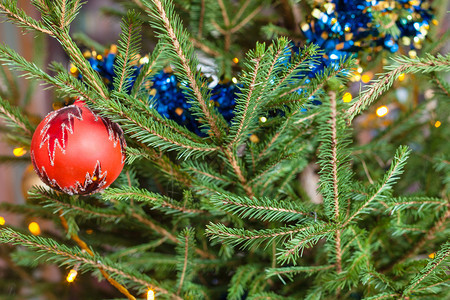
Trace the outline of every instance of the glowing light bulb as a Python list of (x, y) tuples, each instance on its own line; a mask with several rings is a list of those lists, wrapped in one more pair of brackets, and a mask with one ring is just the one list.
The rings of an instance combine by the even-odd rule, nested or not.
[(234, 57), (232, 61), (236, 64), (239, 63), (239, 59), (236, 57)]
[(235, 85), (237, 83), (237, 79), (238, 78), (234, 77), (233, 76), (232, 81)]
[(389, 110), (388, 110), (387, 106), (382, 106), (378, 108), (377, 107), (376, 113), (378, 117), (383, 117), (388, 114)]
[(399, 75), (398, 78), (399, 81), (403, 81), (405, 78), (405, 73), (403, 73)]
[(440, 121), (436, 121), (434, 125), (436, 128), (440, 127), (442, 123)]
[(429, 254), (428, 257), (432, 259), (434, 259), (436, 255), (436, 253), (432, 252), (434, 253)]
[(347, 92), (343, 95), (343, 103), (344, 101), (346, 103), (351, 102), (352, 98), (352, 97), (351, 93)]
[(41, 230), (39, 224), (36, 222), (31, 222), (28, 226), (29, 231), (34, 235), (39, 235), (41, 234)]
[(102, 60), (102, 54), (101, 56), (100, 54), (96, 56), (97, 60)]
[(13, 155), (17, 157), (20, 157), (26, 154), (28, 152), (22, 147), (18, 147), (14, 149), (13, 150)]
[(75, 269), (71, 269), (68, 274), (66, 278), (66, 281), (70, 283), (74, 281), (77, 275), (77, 271)]
[(147, 292), (147, 300), (155, 300), (155, 295), (153, 290), (151, 289), (150, 288)]
[(6, 222), (4, 218), (5, 217), (1, 217), (0, 215), (0, 226), (3, 226)]
[(261, 116), (259, 120), (263, 123), (265, 123), (267, 120), (267, 118), (263, 116), (262, 117)]

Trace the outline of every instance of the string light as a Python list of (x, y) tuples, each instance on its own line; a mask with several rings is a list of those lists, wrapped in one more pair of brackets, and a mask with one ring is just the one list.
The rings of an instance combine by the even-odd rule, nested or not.
[(236, 84), (238, 83), (236, 82), (238, 82), (236, 77), (233, 77), (232, 80), (233, 83)]
[(267, 120), (267, 118), (263, 116), (262, 117), (261, 116), (259, 120), (261, 121), (259, 122), (265, 123)]
[(155, 300), (155, 295), (153, 290), (151, 289), (150, 288), (147, 292), (147, 300)]
[(403, 81), (405, 78), (405, 73), (403, 73), (399, 75), (398, 78), (399, 81)]
[(26, 154), (28, 152), (22, 147), (18, 147), (14, 149), (13, 152), (14, 156), (19, 157), (20, 157)]
[(3, 226), (6, 222), (4, 218), (5, 217), (1, 217), (0, 215), (0, 226)]
[(77, 276), (78, 273), (77, 270), (73, 269), (71, 269), (68, 274), (66, 278), (66, 281), (70, 283), (74, 281)]
[(347, 92), (343, 95), (343, 103), (344, 101), (346, 103), (351, 102), (352, 98), (352, 97), (351, 93)]
[(233, 61), (235, 64), (239, 63), (239, 60), (236, 56), (235, 58), (234, 56)]
[(442, 123), (440, 121), (436, 121), (434, 125), (436, 128), (440, 127)]
[(39, 224), (36, 222), (31, 222), (28, 226), (29, 231), (34, 235), (39, 235), (41, 234), (41, 230)]
[(436, 255), (436, 253), (434, 252), (428, 255), (428, 257), (432, 259), (434, 259)]
[(389, 110), (388, 110), (387, 106), (382, 106), (378, 108), (377, 107), (376, 113), (378, 117), (383, 117), (388, 114)]

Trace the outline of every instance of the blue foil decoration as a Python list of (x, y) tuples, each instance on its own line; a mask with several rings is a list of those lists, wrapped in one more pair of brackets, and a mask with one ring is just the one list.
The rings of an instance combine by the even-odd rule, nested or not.
[[(314, 7), (307, 23), (302, 24), (301, 29), (308, 42), (318, 44), (324, 51), (324, 64), (328, 66), (343, 56), (357, 56), (358, 52), (364, 50), (376, 53), (385, 48), (393, 54), (399, 50), (399, 43), (414, 49), (420, 49), (422, 42), (425, 38), (430, 25), (434, 20), (428, 1), (416, 0), (379, 1), (375, 0), (370, 1), (362, 0), (330, 0), (326, 1), (318, 1)], [(397, 26), (399, 33), (396, 37), (384, 32), (377, 21), (376, 16), (389, 19)]]

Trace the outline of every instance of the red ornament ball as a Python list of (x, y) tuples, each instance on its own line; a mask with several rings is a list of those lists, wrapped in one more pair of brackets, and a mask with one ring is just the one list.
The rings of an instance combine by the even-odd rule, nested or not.
[(117, 124), (97, 115), (81, 102), (76, 102), (75, 104), (62, 108), (47, 115), (37, 128), (32, 139), (30, 153), (34, 169), (42, 181), (54, 189), (71, 195), (75, 194), (84, 195), (98, 192), (109, 186), (119, 175), (123, 168), (125, 157), (124, 152), (126, 145), (122, 129)]

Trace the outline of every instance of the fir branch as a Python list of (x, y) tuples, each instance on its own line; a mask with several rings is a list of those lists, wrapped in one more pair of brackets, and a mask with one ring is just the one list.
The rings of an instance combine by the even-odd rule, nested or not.
[(17, 2), (13, 1), (2, 0), (0, 3), (0, 10), (9, 18), (20, 26), (29, 29), (33, 29), (39, 32), (47, 34), (51, 36), (55, 36), (51, 30), (47, 29), (45, 25), (40, 22), (35, 20), (29, 16), (21, 9), (17, 7)]
[(17, 107), (12, 107), (10, 103), (0, 97), (0, 118), (4, 119), (7, 125), (12, 128), (17, 129), (21, 132), (27, 137), (31, 139), (32, 133), (34, 130), (33, 126), (29, 122), (24, 116), (22, 112)]
[(248, 185), (246, 177), (244, 175), (240, 165), (235, 154), (229, 149), (223, 149), (223, 151), (229, 163), (241, 184), (244, 189), (249, 197), (252, 197), (254, 194), (251, 186)]
[[(82, 249), (87, 252), (90, 256), (94, 257), (95, 255), (94, 253), (88, 245), (82, 240), (79, 237), (76, 233), (70, 233), (71, 229), (70, 231), (67, 221), (63, 215), (61, 211), (59, 216), (62, 224), (68, 234), (70, 234), (72, 240), (76, 242), (80, 247)], [(116, 288), (129, 299), (132, 300), (136, 300), (136, 298), (130, 294), (130, 293), (124, 286), (119, 283), (114, 279), (102, 268), (98, 268), (101, 273), (105, 278), (108, 282)]]
[(389, 198), (385, 203), (389, 206), (388, 210), (390, 211), (391, 215), (398, 211), (402, 211), (407, 210), (416, 209), (419, 211), (430, 209), (436, 211), (444, 207), (449, 207), (450, 205), (446, 199), (431, 197), (398, 197), (396, 198)]
[[(175, 244), (179, 244), (179, 241), (176, 236), (175, 236), (171, 233), (161, 226), (156, 224), (157, 223), (143, 216), (135, 211), (131, 212), (131, 216), (142, 224), (145, 225), (151, 229), (165, 237), (171, 241)], [(201, 249), (196, 247), (195, 252), (203, 258), (208, 259), (213, 259), (217, 258), (214, 255), (207, 252)]]
[(444, 56), (440, 54), (433, 56), (426, 53), (424, 58), (417, 58), (413, 59), (406, 56), (400, 56), (393, 59), (393, 64), (386, 67), (387, 72), (383, 74), (376, 80), (355, 100), (353, 105), (346, 111), (347, 119), (347, 123), (351, 123), (354, 117), (367, 107), (381, 95), (391, 87), (400, 74), (405, 73), (426, 73), (450, 70), (450, 55)]
[(109, 188), (104, 191), (102, 195), (103, 199), (107, 200), (111, 200), (113, 199), (122, 201), (131, 199), (133, 200), (147, 203), (153, 206), (153, 207), (162, 209), (168, 212), (168, 213), (179, 212), (187, 214), (194, 214), (205, 213), (205, 210), (196, 209), (182, 206), (173, 199), (156, 193), (151, 192), (147, 190), (134, 187), (130, 186), (130, 187), (113, 188)]
[(434, 238), (435, 234), (441, 230), (448, 218), (450, 218), (450, 210), (447, 210), (443, 216), (437, 220), (434, 224), (416, 244), (406, 253), (394, 264), (392, 264), (386, 269), (383, 271), (389, 271), (396, 265), (402, 264), (404, 262), (415, 255), (418, 251), (422, 250), (422, 247)]
[(246, 290), (249, 286), (251, 279), (260, 271), (254, 266), (250, 265), (242, 265), (237, 268), (229, 283), (227, 299), (234, 300), (240, 300), (245, 295)]
[(214, 47), (208, 44), (207, 45), (207, 41), (202, 41), (191, 36), (190, 41), (193, 45), (201, 50), (205, 53), (215, 57), (217, 57), (221, 56), (221, 53), (215, 49), (214, 48)]
[(197, 178), (202, 181), (211, 182), (218, 184), (222, 184), (224, 185), (233, 183), (233, 182), (221, 174), (217, 172), (212, 168), (211, 168), (209, 164), (196, 161), (186, 161), (183, 166), (183, 170), (187, 171), (192, 176)]
[(105, 219), (109, 221), (116, 222), (122, 218), (126, 217), (126, 215), (122, 213), (109, 209), (104, 209), (90, 205), (81, 201), (74, 201), (68, 195), (55, 192), (55, 191), (46, 189), (41, 187), (36, 187), (29, 192), (29, 200), (41, 201), (41, 202), (45, 208), (53, 208), (53, 212), (55, 213), (63, 211), (63, 215), (74, 212), (82, 217), (87, 219), (92, 218), (98, 218)]
[(322, 266), (294, 266), (275, 268), (270, 268), (266, 269), (266, 277), (271, 277), (276, 276), (284, 283), (282, 284), (286, 284), (285, 279), (284, 281), (283, 276), (286, 276), (290, 281), (294, 281), (294, 276), (301, 273), (305, 273), (307, 275), (305, 276), (310, 276), (315, 273), (318, 272), (331, 269), (335, 267), (335, 265), (326, 265)]
[(107, 111), (102, 112), (121, 124), (125, 132), (129, 134), (131, 138), (148, 145), (158, 148), (162, 151), (167, 150), (177, 151), (179, 154), (179, 158), (186, 157), (193, 155), (197, 157), (206, 155), (207, 153), (216, 152), (219, 148), (197, 141), (198, 137), (192, 138), (192, 133), (188, 134), (182, 128), (180, 134), (176, 132), (171, 132), (171, 125), (178, 129), (174, 123), (163, 123), (153, 122), (131, 107), (129, 108), (120, 104), (119, 99), (112, 99), (105, 101), (99, 99), (97, 106), (104, 107)]
[(315, 218), (314, 214), (312, 214), (303, 206), (295, 202), (280, 201), (278, 200), (266, 198), (255, 198), (241, 197), (230, 194), (224, 194), (216, 193), (211, 199), (211, 203), (222, 210), (236, 215), (242, 218), (253, 218), (271, 222), (275, 221), (286, 222), (298, 221), (306, 217), (311, 218)]
[(217, 1), (219, 5), (222, 16), (222, 18), (227, 29), (230, 25), (230, 21), (227, 10), (223, 1), (224, 0), (217, 0)]
[[(206, 233), (210, 238), (212, 240), (216, 240), (231, 246), (241, 245), (240, 248), (243, 249), (257, 246), (263, 243), (266, 243), (266, 248), (271, 242), (282, 243), (285, 239), (290, 238), (295, 234), (310, 230), (312, 226), (311, 224), (305, 224), (294, 226), (281, 227), (276, 229), (250, 230), (235, 228), (230, 228), (222, 224), (217, 224), (211, 223), (207, 226)], [(318, 224), (323, 224), (325, 223), (318, 222)]]
[(179, 17), (173, 11), (173, 6), (168, 0), (152, 0), (153, 6), (147, 0), (140, 1), (145, 5), (147, 14), (154, 20), (151, 24), (162, 33), (158, 36), (167, 41), (172, 52), (170, 54), (174, 62), (181, 67), (178, 75), (189, 83), (189, 87), (185, 91), (191, 99), (195, 99), (195, 101), (191, 101), (192, 107), (196, 114), (201, 117), (200, 123), (208, 124), (211, 129), (213, 135), (220, 141), (223, 135), (223, 128), (227, 127), (223, 117), (218, 115), (211, 107), (207, 105), (208, 99), (205, 88), (202, 90), (203, 83), (196, 69), (197, 64), (197, 60), (194, 55), (192, 44), (188, 43), (189, 39), (188, 33), (183, 29)]
[(185, 289), (192, 277), (194, 273), (192, 271), (193, 267), (193, 253), (192, 249), (195, 248), (195, 240), (194, 238), (195, 234), (193, 229), (185, 229), (179, 234), (178, 239), (179, 242), (177, 246), (177, 271), (178, 284), (177, 295), (179, 295), (181, 291)]
[(144, 150), (133, 148), (127, 145), (127, 158), (130, 162), (130, 164), (136, 159), (141, 157), (152, 162), (155, 166), (170, 178), (174, 178), (177, 182), (188, 187), (192, 185), (192, 181), (188, 174), (182, 171), (179, 166), (174, 163), (169, 157), (165, 155), (161, 152), (159, 153), (154, 149), (150, 148), (143, 144), (139, 146)]
[(376, 271), (372, 265), (370, 265), (360, 272), (360, 279), (363, 285), (370, 285), (374, 286), (378, 289), (386, 291), (390, 291), (392, 292), (396, 290), (394, 286), (394, 282), (390, 280), (391, 279), (386, 276)]
[(337, 168), (338, 170), (337, 163), (338, 165), (337, 156), (337, 123), (336, 96), (336, 92), (329, 92), (330, 101), (331, 107), (331, 117), (330, 121), (331, 125), (331, 154), (332, 176), (333, 183), (332, 185), (334, 197), (334, 220), (338, 220), (340, 215), (339, 206), (339, 200), (338, 181)]
[(282, 68), (279, 59), (289, 42), (284, 38), (280, 38), (266, 50), (264, 44), (257, 44), (255, 50), (248, 53), (247, 56), (250, 63), (246, 67), (253, 71), (250, 73), (245, 72), (241, 79), (246, 88), (243, 88), (242, 93), (236, 100), (235, 115), (233, 122), (237, 125), (233, 125), (230, 131), (231, 136), (233, 137), (229, 144), (230, 146), (237, 147), (240, 143), (243, 137), (247, 135), (255, 125), (255, 118), (259, 112), (259, 108), (263, 106), (266, 102), (270, 100), (270, 94), (266, 96), (268, 85), (272, 77)]
[(238, 31), (247, 24), (262, 10), (263, 6), (261, 5), (257, 7), (254, 10), (238, 23), (231, 28), (230, 31), (231, 34), (235, 33)]
[(384, 293), (378, 294), (374, 296), (370, 297), (364, 298), (364, 300), (380, 300), (395, 299), (399, 299), (399, 298), (401, 295), (397, 293), (392, 293), (386, 292)]
[[(165, 60), (165, 46), (160, 42), (158, 42), (152, 52), (148, 59), (148, 61), (142, 68), (133, 85), (130, 95), (131, 97), (135, 97), (143, 87), (149, 78), (149, 77), (155, 70), (160, 68)], [(144, 102), (148, 105), (147, 101)]]
[(92, 256), (88, 253), (84, 253), (78, 248), (71, 249), (63, 245), (58, 244), (56, 241), (38, 236), (26, 235), (16, 232), (8, 228), (4, 228), (0, 230), (0, 242), (25, 246), (36, 250), (45, 254), (40, 256), (39, 259), (46, 261), (50, 260), (60, 264), (73, 265), (80, 261), (81, 265), (80, 268), (91, 271), (94, 269), (100, 268), (108, 272), (118, 279), (124, 280), (141, 288), (148, 289), (149, 286), (159, 293), (171, 295), (175, 299), (182, 300), (162, 287), (157, 282), (143, 274), (138, 273), (134, 271), (126, 269), (111, 261), (92, 252), (94, 255)]
[(284, 244), (282, 249), (277, 253), (277, 260), (282, 264), (292, 264), (296, 265), (298, 257), (302, 255), (304, 249), (311, 247), (315, 244), (321, 239), (329, 239), (331, 235), (337, 231), (339, 227), (338, 225), (330, 225), (322, 222), (318, 222), (304, 228), (304, 230), (298, 232), (294, 237)]
[[(450, 242), (448, 241), (442, 245), (440, 250), (436, 254), (435, 258), (428, 263), (426, 267), (421, 270), (420, 273), (415, 276), (405, 288), (403, 291), (403, 297), (406, 297), (413, 293), (416, 287), (421, 285), (423, 281), (439, 271), (445, 272), (446, 266), (448, 267), (448, 262), (449, 264), (448, 258), (450, 255)], [(440, 270), (437, 268), (441, 266), (443, 268)]]
[(131, 83), (129, 79), (132, 75), (134, 71), (132, 63), (136, 60), (140, 49), (140, 32), (141, 22), (138, 15), (132, 11), (128, 11), (127, 16), (122, 21), (121, 27), (122, 31), (118, 45), (118, 54), (114, 66), (114, 71), (117, 75), (114, 79), (114, 86), (116, 91), (120, 92), (123, 90), (129, 90)]
[(410, 150), (407, 146), (400, 146), (397, 150), (396, 154), (390, 168), (383, 178), (382, 182), (377, 189), (370, 197), (367, 197), (367, 200), (355, 210), (353, 214), (343, 223), (342, 228), (345, 228), (353, 219), (361, 214), (366, 213), (368, 208), (372, 203), (372, 202), (383, 198), (383, 193), (392, 189), (393, 184), (397, 181), (399, 177), (403, 172), (403, 168), (409, 156)]

